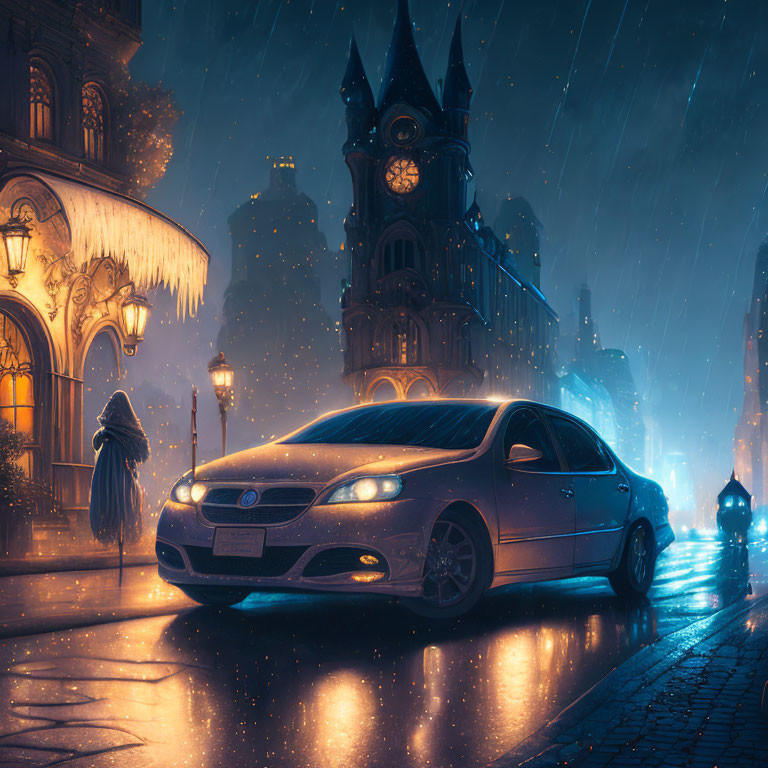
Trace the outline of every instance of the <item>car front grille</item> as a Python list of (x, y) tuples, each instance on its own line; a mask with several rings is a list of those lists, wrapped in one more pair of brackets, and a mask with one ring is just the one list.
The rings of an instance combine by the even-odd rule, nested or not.
[(307, 550), (309, 546), (265, 546), (261, 558), (255, 558), (232, 556), (221, 556), (213, 555), (212, 549), (208, 547), (185, 546), (186, 551), (194, 571), (201, 574), (253, 577), (275, 577), (284, 575), (294, 566), (303, 553)]
[(247, 487), (220, 487), (211, 489), (206, 495), (201, 508), (202, 516), (209, 522), (216, 524), (271, 525), (289, 522), (304, 512), (315, 498), (315, 490), (308, 487), (274, 487), (265, 489), (260, 492), (256, 505), (249, 507), (240, 507), (237, 502)]

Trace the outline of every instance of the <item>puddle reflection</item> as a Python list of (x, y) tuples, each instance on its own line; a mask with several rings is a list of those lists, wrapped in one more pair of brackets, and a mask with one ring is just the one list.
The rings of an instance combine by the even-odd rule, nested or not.
[(630, 607), (614, 597), (603, 578), (505, 588), (488, 596), (472, 617), (439, 627), (415, 618), (387, 599), (273, 595), (254, 596), (236, 610), (192, 609), (173, 618), (148, 619), (9, 641), (0, 653), (5, 670), (0, 681), (1, 758), (23, 759), (5, 745), (24, 743), (25, 764), (49, 761), (53, 753), (73, 757), (87, 750), (120, 750), (131, 765), (272, 768), (373, 768), (395, 766), (480, 766), (494, 760), (551, 718), (621, 662), (654, 640), (726, 605), (766, 591), (766, 541), (738, 546), (714, 540), (679, 541), (660, 559), (651, 599)]
[(503, 754), (631, 654), (650, 643), (683, 616), (705, 615), (749, 594), (749, 553), (746, 546), (712, 540), (680, 543), (660, 562), (652, 600), (630, 607), (613, 597), (603, 580), (592, 579), (508, 588), (489, 596), (474, 615), (449, 627), (435, 627), (411, 617), (389, 601), (302, 597), (250, 601), (243, 610), (219, 614), (201, 608), (179, 616), (168, 628), (164, 641), (216, 670), (207, 690), (219, 710), (229, 710), (228, 716), (213, 724), (214, 751), (237, 765), (268, 757), (270, 765), (302, 766), (481, 765)]

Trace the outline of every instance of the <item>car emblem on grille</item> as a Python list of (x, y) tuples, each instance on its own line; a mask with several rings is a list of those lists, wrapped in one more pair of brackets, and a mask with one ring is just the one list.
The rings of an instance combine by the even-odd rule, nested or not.
[(248, 489), (241, 496), (239, 502), (240, 506), (245, 508), (251, 507), (255, 505), (258, 499), (258, 492), (252, 489)]

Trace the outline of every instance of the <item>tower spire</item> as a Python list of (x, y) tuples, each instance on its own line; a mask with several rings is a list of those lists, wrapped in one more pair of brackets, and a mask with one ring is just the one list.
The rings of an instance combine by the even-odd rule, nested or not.
[(347, 107), (361, 109), (374, 109), (374, 101), (372, 91), (364, 69), (355, 37), (353, 36), (350, 43), (350, 49), (347, 67), (341, 85), (340, 94)]
[(340, 93), (342, 99), (346, 106), (346, 113), (349, 137), (350, 140), (361, 139), (370, 129), (375, 109), (373, 93), (365, 72), (354, 35), (351, 40), (348, 64), (341, 84)]
[(441, 110), (424, 70), (414, 39), (408, 4), (408, 0), (397, 0), (397, 9), (392, 38), (387, 53), (384, 76), (379, 96), (378, 109), (381, 113), (397, 102), (404, 102), (412, 106), (425, 109), (434, 116), (438, 116)]
[(473, 91), (466, 69), (464, 61), (462, 39), (462, 25), (463, 3), (456, 21), (450, 48), (448, 64), (443, 95), (443, 108), (447, 110), (461, 110), (468, 113), (472, 97)]

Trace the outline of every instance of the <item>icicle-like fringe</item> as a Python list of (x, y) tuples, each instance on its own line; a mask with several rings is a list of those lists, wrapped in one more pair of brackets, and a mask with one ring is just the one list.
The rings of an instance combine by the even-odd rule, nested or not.
[(194, 315), (201, 300), (207, 278), (208, 254), (196, 240), (179, 226), (164, 218), (145, 205), (86, 185), (68, 181), (41, 173), (36, 175), (55, 192), (61, 202), (70, 227), (73, 261), (79, 267), (93, 259), (110, 257), (118, 263), (127, 265), (131, 278), (139, 289), (144, 290), (162, 285), (177, 295), (177, 313)]

